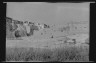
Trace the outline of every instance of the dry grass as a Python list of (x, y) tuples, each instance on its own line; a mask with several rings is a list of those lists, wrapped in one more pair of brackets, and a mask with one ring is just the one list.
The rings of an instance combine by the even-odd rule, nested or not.
[(76, 47), (64, 47), (60, 48), (48, 49), (42, 48), (44, 49), (40, 48), (32, 48), (32, 47), (28, 49), (26, 48), (7, 48), (6, 51), (6, 61), (35, 61), (39, 62), (37, 61), (51, 62), (63, 62), (68, 61), (66, 62), (73, 61), (85, 61), (83, 62), (88, 61), (89, 61), (89, 57), (88, 53), (89, 55), (88, 49), (89, 51), (88, 47), (87, 49), (82, 48), (78, 47), (80, 48)]

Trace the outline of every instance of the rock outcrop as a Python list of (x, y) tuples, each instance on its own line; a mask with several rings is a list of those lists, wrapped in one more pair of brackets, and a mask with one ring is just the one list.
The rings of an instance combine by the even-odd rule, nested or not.
[[(8, 17), (6, 18), (6, 38), (20, 38), (20, 37), (29, 36), (33, 35), (34, 30), (39, 30), (39, 27), (33, 24), (29, 24), (28, 22), (27, 25), (24, 25), (25, 23), (21, 21), (18, 21), (18, 20), (14, 20), (12, 18)], [(27, 27), (29, 27), (30, 29), (29, 29), (29, 33), (27, 33), (27, 30), (28, 28)], [(29, 24), (29, 25), (28, 25)]]
[(6, 38), (19, 38), (23, 37), (28, 36), (28, 37), (34, 35), (35, 30), (36, 31), (39, 31), (45, 28), (50, 28), (50, 26), (46, 24), (43, 24), (37, 23), (26, 21), (21, 21), (15, 20), (9, 17), (6, 17)]

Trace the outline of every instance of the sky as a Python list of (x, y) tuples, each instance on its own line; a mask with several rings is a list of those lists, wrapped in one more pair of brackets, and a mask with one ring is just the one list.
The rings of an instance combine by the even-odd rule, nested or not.
[(7, 2), (7, 8), (6, 12), (7, 12), (6, 16), (8, 17), (12, 17), (14, 19), (23, 21), (27, 21), (36, 22), (50, 24), (63, 24), (67, 22), (76, 21), (89, 21), (89, 3), (41, 3), (43, 2), (39, 3), (22, 3), (24, 2), (20, 3), (12, 2)]

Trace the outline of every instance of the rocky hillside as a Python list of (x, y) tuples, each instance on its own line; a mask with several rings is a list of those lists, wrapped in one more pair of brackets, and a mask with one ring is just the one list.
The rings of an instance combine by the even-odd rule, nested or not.
[[(6, 25), (7, 23), (7, 30), (6, 34), (7, 33), (6, 37), (7, 39), (11, 38), (13, 40), (7, 41), (7, 46), (12, 45), (10, 46), (15, 46), (15, 45), (19, 46), (23, 46), (26, 47), (24, 46), (28, 47), (27, 46), (42, 47), (51, 47), (64, 46), (66, 44), (76, 45), (85, 44), (86, 41), (86, 44), (89, 44), (89, 33), (88, 35), (89, 31), (88, 28), (89, 30), (88, 23), (86, 22), (81, 23), (83, 22), (77, 22), (67, 23), (63, 25), (57, 24), (59, 25), (55, 24), (51, 25), (36, 23), (30, 22), (31, 26), (30, 24), (30, 33), (27, 33), (26, 28), (24, 25), (24, 22), (16, 20), (14, 20), (11, 18), (7, 18), (6, 23), (7, 21)], [(17, 24), (21, 24), (20, 25), (18, 28)], [(16, 31), (17, 33), (19, 36), (16, 36)], [(43, 26), (41, 27), (41, 29), (39, 25)], [(15, 21), (15, 25), (14, 23)], [(19, 27), (20, 29), (18, 29)], [(21, 28), (20, 27), (21, 25)], [(17, 32), (18, 31), (20, 32)]]
[(11, 39), (17, 38), (15, 39), (19, 38), (28, 36), (28, 37), (33, 35), (34, 33), (34, 31), (39, 31), (43, 29), (44, 28), (49, 28), (49, 26), (45, 24), (36, 23), (27, 21), (24, 22), (22, 21), (15, 20), (9, 17), (6, 17), (6, 36), (9, 40), (10, 37), (10, 39), (13, 38)]

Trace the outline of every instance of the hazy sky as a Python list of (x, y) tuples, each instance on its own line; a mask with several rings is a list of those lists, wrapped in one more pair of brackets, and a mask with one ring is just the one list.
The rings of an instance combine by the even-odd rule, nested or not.
[(17, 20), (26, 21), (26, 20), (29, 21), (44, 23), (51, 24), (58, 23), (56, 24), (61, 23), (62, 23), (62, 24), (66, 22), (75, 21), (89, 21), (89, 3), (71, 3), (73, 4), (69, 3), (62, 3), (62, 4), (60, 3), (56, 4), (56, 3), (54, 4), (50, 3), (52, 4), (46, 3), (9, 3), (11, 2), (7, 3), (7, 15), (8, 17), (12, 17), (12, 18)]

